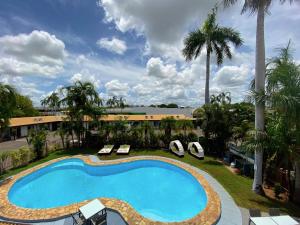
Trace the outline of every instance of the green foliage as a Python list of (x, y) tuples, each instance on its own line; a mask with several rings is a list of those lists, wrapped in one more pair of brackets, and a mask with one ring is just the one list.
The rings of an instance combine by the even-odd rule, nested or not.
[(12, 113), (13, 111), (16, 107), (16, 95), (17, 95), (16, 91), (12, 86), (1, 83), (0, 84), (0, 97), (1, 95), (0, 102), (0, 141), (1, 139), (1, 131), (2, 131), (7, 127), (9, 123), (9, 119), (11, 118), (13, 114)]
[(254, 107), (252, 104), (243, 102), (241, 103), (231, 104), (230, 94), (226, 93), (222, 93), (216, 96), (215, 95), (211, 96), (211, 103), (204, 106), (194, 111), (194, 116), (196, 117), (199, 124), (204, 133), (205, 139), (200, 143), (207, 147), (208, 152), (217, 153), (221, 156), (226, 148), (226, 142), (232, 139), (236, 141), (243, 141), (245, 136), (248, 131), (252, 128), (254, 119)]
[(46, 153), (48, 152), (44, 152), (46, 143), (47, 141), (47, 131), (44, 129), (40, 129), (42, 130), (34, 130), (30, 131), (29, 136), (28, 134), (27, 140), (28, 144), (33, 146), (33, 148), (36, 154), (37, 159), (41, 159), (44, 155), (44, 153), (48, 154)]
[(61, 89), (63, 95), (61, 101), (60, 99), (60, 104), (66, 108), (68, 118), (67, 118), (69, 130), (73, 140), (74, 140), (73, 134), (75, 134), (77, 138), (79, 145), (84, 141), (89, 127), (84, 126), (84, 119), (88, 117), (92, 118), (94, 121), (98, 121), (99, 117), (101, 116), (103, 111), (99, 108), (102, 106), (102, 100), (96, 90), (93, 84), (89, 82), (84, 82), (77, 81), (72, 85)]
[(35, 156), (34, 152), (27, 147), (21, 147), (20, 149), (12, 151), (5, 151), (0, 153), (0, 174), (2, 174), (9, 169), (18, 167), (22, 166), (27, 165), (35, 158)]
[(61, 104), (59, 94), (56, 92), (52, 92), (51, 94), (42, 100), (41, 99), (41, 104), (42, 106), (46, 106), (53, 110), (54, 111), (60, 110), (59, 109)]
[(34, 116), (38, 116), (39, 114), (39, 112), (35, 109), (31, 100), (29, 97), (18, 94), (16, 94), (16, 108), (13, 110), (12, 117), (21, 117)]
[(176, 128), (176, 119), (175, 121), (174, 117), (165, 117), (167, 118), (163, 118), (160, 122), (160, 128), (163, 129), (164, 129), (164, 134), (165, 136), (163, 141), (166, 145), (167, 142), (167, 144), (171, 141), (172, 131), (173, 130)]

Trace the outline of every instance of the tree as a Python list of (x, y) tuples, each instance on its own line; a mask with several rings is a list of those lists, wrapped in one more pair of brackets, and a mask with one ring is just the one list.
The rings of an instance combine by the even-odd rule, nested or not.
[(56, 92), (52, 92), (51, 94), (42, 100), (41, 101), (41, 105), (45, 107), (46, 106), (47, 106), (53, 111), (58, 111), (60, 107), (60, 103), (61, 105), (59, 94)]
[[(297, 169), (299, 162), (296, 157), (300, 152), (300, 76), (300, 65), (296, 64), (292, 57), (291, 42), (289, 42), (287, 47), (279, 49), (279, 56), (272, 58), (270, 62), (267, 64), (266, 79), (266, 85), (265, 92), (259, 92), (253, 91), (253, 95), (256, 102), (261, 104), (266, 103), (266, 107), (272, 110), (274, 115), (273, 117), (278, 117), (278, 123), (275, 125), (283, 127), (280, 131), (281, 138), (276, 137), (276, 140), (282, 140), (277, 144), (286, 150), (286, 154), (291, 154), (295, 160), (296, 166)], [(300, 192), (300, 170), (296, 174), (296, 190), (295, 194)], [(300, 201), (300, 194), (294, 197), (296, 201)]]
[(194, 129), (194, 125), (192, 121), (190, 120), (178, 120), (176, 123), (177, 129), (182, 130), (184, 134), (185, 137), (187, 137), (187, 131), (192, 129), (193, 127)]
[(0, 83), (0, 97), (1, 95), (0, 102), (0, 142), (2, 138), (2, 132), (6, 129), (9, 124), (9, 119), (11, 118), (16, 107), (16, 95), (17, 93), (15, 89), (11, 86), (6, 84)]
[[(256, 51), (255, 74), (255, 92), (264, 92), (265, 84), (265, 49), (264, 26), (265, 14), (267, 13), (269, 8), (271, 4), (275, 0), (244, 0), (244, 4), (243, 6), (242, 13), (249, 11), (252, 13), (257, 13), (256, 43)], [(255, 151), (255, 171), (253, 184), (252, 189), (257, 193), (262, 193), (262, 174), (263, 152), (260, 148)], [(255, 107), (255, 126), (256, 130), (263, 132), (265, 124), (264, 113), (264, 104), (256, 102)], [(223, 0), (225, 7), (235, 4), (241, 1), (233, 0)], [(286, 0), (278, 0), (282, 3), (286, 2)], [(291, 2), (294, 0), (288, 0)]]
[(73, 85), (66, 87), (62, 88), (62, 93), (65, 92), (65, 96), (63, 98), (60, 102), (66, 107), (66, 111), (68, 116), (68, 120), (74, 132), (77, 137), (79, 145), (80, 145), (85, 136), (87, 130), (84, 126), (85, 119), (89, 119), (86, 116), (94, 117), (95, 112), (99, 113), (100, 111), (94, 109), (101, 106), (102, 102), (93, 84), (89, 82), (76, 81)]
[(16, 107), (13, 111), (13, 117), (19, 117), (34, 116), (38, 116), (39, 114), (39, 112), (35, 109), (31, 100), (29, 97), (21, 95), (17, 93), (16, 96)]
[(145, 147), (149, 146), (150, 138), (150, 134), (153, 130), (153, 126), (149, 121), (146, 121), (142, 122), (140, 126), (140, 130), (141, 130), (143, 134), (142, 135), (144, 138), (144, 145)]
[(171, 138), (172, 134), (172, 130), (176, 128), (176, 120), (171, 116), (172, 117), (167, 117), (162, 119), (160, 123), (160, 128), (164, 129), (165, 141), (169, 142)]
[(29, 134), (27, 138), (27, 140), (28, 144), (33, 146), (33, 148), (36, 153), (37, 159), (41, 159), (43, 156), (44, 152), (44, 148), (46, 144), (47, 140), (47, 131), (44, 129), (40, 129), (42, 130), (32, 130)]
[(220, 27), (216, 22), (216, 18), (217, 8), (214, 8), (204, 23), (201, 29), (189, 33), (189, 34), (184, 41), (184, 48), (182, 51), (184, 56), (187, 61), (191, 61), (194, 57), (195, 60), (200, 54), (202, 49), (206, 46), (206, 73), (205, 96), (205, 104), (209, 104), (210, 100), (209, 88), (210, 74), (210, 62), (211, 54), (215, 51), (217, 58), (217, 64), (220, 65), (222, 64), (225, 56), (231, 59), (232, 55), (229, 45), (230, 42), (236, 46), (236, 47), (241, 46), (243, 42), (238, 32), (231, 28), (224, 27)]

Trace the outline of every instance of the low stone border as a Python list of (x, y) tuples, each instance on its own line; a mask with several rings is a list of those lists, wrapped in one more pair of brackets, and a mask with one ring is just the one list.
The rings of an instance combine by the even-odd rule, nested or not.
[(203, 187), (207, 196), (207, 207), (194, 217), (185, 221), (179, 222), (172, 222), (168, 223), (153, 221), (140, 215), (134, 208), (127, 203), (118, 199), (104, 198), (100, 198), (104, 205), (107, 207), (118, 211), (128, 223), (130, 225), (166, 225), (164, 224), (173, 225), (177, 224), (186, 225), (194, 225), (198, 224), (205, 225), (209, 225), (216, 224), (220, 217), (221, 213), (221, 203), (218, 195), (209, 184), (204, 177), (195, 170), (190, 167), (185, 166), (178, 162), (163, 157), (153, 156), (147, 156), (135, 158), (127, 158), (110, 161), (93, 162), (90, 158), (86, 156), (79, 155), (72, 157), (63, 157), (58, 159), (52, 160), (27, 170), (23, 171), (16, 175), (10, 180), (0, 186), (0, 216), (12, 220), (49, 220), (68, 215), (72, 213), (78, 212), (79, 208), (89, 202), (89, 200), (62, 207), (46, 209), (31, 209), (19, 207), (9, 202), (8, 197), (8, 193), (13, 184), (20, 178), (46, 166), (64, 159), (77, 158), (81, 159), (86, 163), (92, 165), (108, 165), (134, 161), (145, 159), (159, 160), (171, 164), (175, 165), (185, 170), (194, 176)]

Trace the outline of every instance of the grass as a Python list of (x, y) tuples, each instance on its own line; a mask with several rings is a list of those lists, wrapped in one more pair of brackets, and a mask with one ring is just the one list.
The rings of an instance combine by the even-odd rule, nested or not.
[[(267, 211), (270, 207), (277, 207), (281, 209), (281, 211), (293, 216), (300, 217), (300, 207), (290, 202), (284, 203), (262, 196), (255, 194), (251, 189), (252, 179), (234, 174), (226, 168), (222, 163), (211, 157), (205, 157), (205, 159), (200, 161), (188, 154), (185, 154), (184, 158), (179, 158), (169, 152), (161, 150), (131, 150), (129, 157), (145, 155), (152, 155), (173, 158), (187, 163), (207, 172), (211, 175), (225, 188), (235, 201), (238, 206), (246, 208), (257, 208), (263, 211)], [(97, 152), (92, 149), (74, 149), (70, 150), (54, 152), (45, 158), (27, 165), (27, 166), (11, 170), (0, 177), (0, 179), (13, 175), (34, 166), (53, 159), (65, 156), (80, 154), (94, 154)], [(101, 156), (102, 160), (118, 159), (126, 156), (117, 155), (114, 153), (111, 155), (105, 156)]]

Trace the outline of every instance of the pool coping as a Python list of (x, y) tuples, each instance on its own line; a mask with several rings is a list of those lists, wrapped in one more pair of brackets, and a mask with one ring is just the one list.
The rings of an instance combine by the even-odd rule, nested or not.
[(122, 215), (129, 225), (133, 224), (146, 225), (166, 225), (164, 224), (173, 225), (177, 224), (188, 225), (196, 224), (211, 225), (217, 223), (221, 215), (221, 202), (219, 197), (207, 180), (196, 170), (191, 167), (184, 165), (179, 162), (164, 157), (154, 156), (131, 157), (109, 161), (102, 161), (96, 162), (90, 159), (90, 157), (82, 155), (76, 155), (78, 156), (67, 157), (63, 157), (46, 162), (29, 169), (21, 172), (8, 181), (2, 184), (0, 190), (0, 217), (6, 218), (12, 220), (42, 221), (53, 220), (78, 212), (79, 208), (80, 207), (88, 203), (90, 200), (61, 207), (46, 209), (31, 209), (19, 207), (11, 203), (8, 198), (8, 193), (13, 184), (19, 179), (35, 171), (51, 164), (65, 159), (78, 158), (83, 160), (87, 164), (96, 166), (106, 165), (110, 165), (141, 160), (145, 159), (148, 160), (159, 160), (179, 167), (185, 170), (195, 177), (198, 182), (203, 186), (207, 196), (207, 204), (204, 210), (191, 219), (179, 222), (164, 222), (154, 221), (144, 217), (137, 212), (131, 205), (121, 200), (109, 198), (99, 198), (106, 207), (116, 210)]

